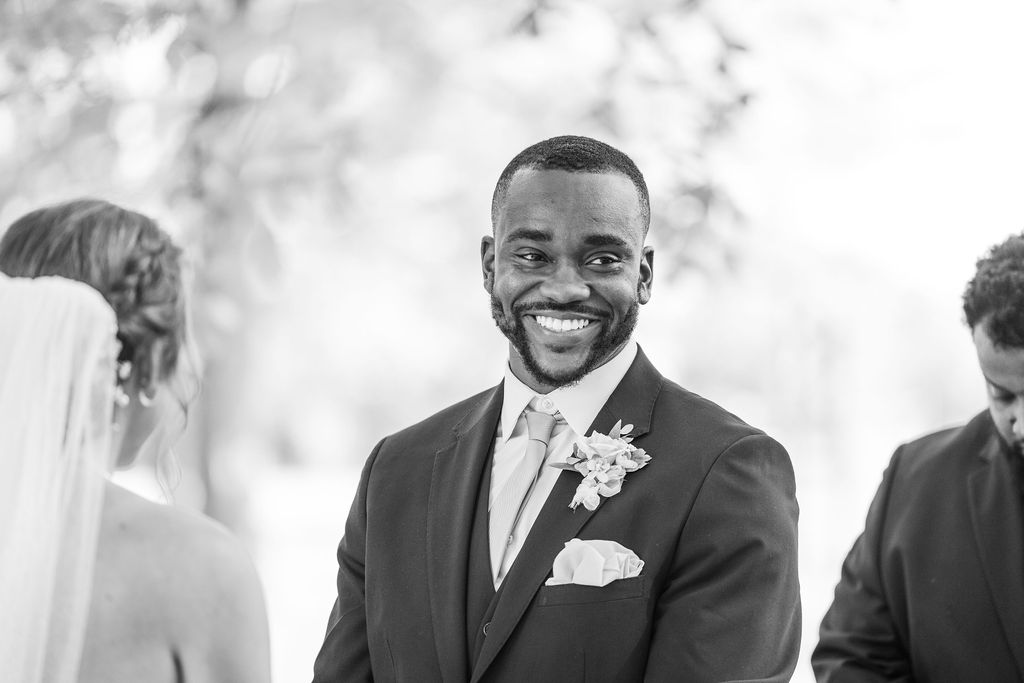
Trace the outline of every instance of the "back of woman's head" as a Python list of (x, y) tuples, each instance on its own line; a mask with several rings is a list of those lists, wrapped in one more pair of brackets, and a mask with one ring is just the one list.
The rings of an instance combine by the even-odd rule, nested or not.
[(130, 361), (141, 390), (173, 377), (186, 350), (188, 336), (181, 250), (153, 220), (139, 213), (97, 199), (80, 199), (32, 211), (14, 222), (0, 240), (0, 271), (18, 277), (60, 276), (84, 282), (100, 292), (115, 311), (121, 350), (118, 361)]

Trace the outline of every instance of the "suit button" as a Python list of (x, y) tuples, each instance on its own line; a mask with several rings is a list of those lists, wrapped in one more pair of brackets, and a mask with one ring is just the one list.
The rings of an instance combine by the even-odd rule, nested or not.
[(482, 631), (484, 636), (487, 636), (489, 630), (490, 622), (486, 622), (483, 626)]

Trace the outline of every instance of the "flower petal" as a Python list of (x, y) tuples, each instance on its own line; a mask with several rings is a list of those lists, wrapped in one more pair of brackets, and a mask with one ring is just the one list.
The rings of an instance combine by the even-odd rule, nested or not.
[(570, 506), (573, 510), (582, 503), (587, 510), (596, 510), (602, 498), (619, 494), (625, 475), (645, 466), (652, 458), (643, 450), (630, 444), (634, 437), (626, 436), (633, 428), (632, 424), (623, 425), (619, 419), (608, 435), (595, 431), (589, 436), (574, 444), (572, 456), (567, 457), (562, 469), (574, 469), (582, 475), (583, 479), (577, 488)]

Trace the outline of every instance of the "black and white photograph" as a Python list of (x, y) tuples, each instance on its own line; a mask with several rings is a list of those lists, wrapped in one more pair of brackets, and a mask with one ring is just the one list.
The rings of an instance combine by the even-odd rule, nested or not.
[(1012, 2), (932, 0), (520, 0), (501, 4), (451, 0), (0, 0), (0, 680), (12, 683), (499, 683), (762, 682), (829, 683), (1024, 681), (1024, 294), (1024, 7)]

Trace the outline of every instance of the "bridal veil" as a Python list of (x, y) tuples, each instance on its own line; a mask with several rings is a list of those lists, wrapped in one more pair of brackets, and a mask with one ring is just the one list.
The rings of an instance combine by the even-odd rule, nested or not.
[(112, 425), (117, 351), (115, 314), (98, 292), (84, 284), (56, 277), (25, 279), (0, 276), (0, 655), (5, 679), (27, 683), (72, 683), (76, 680), (88, 614), (105, 479), (112, 457)]

